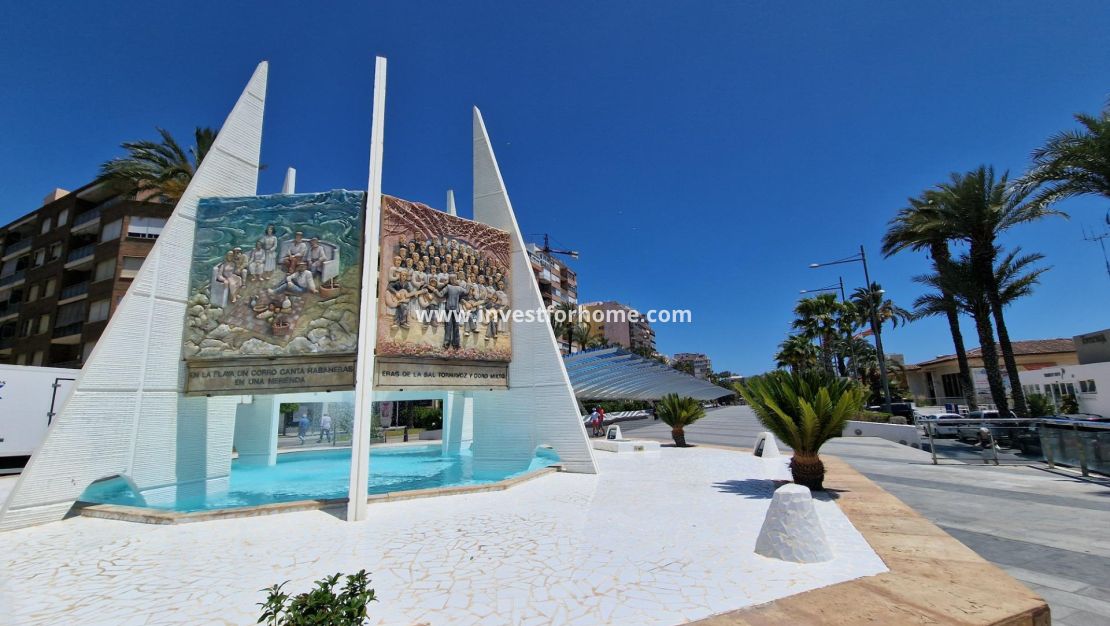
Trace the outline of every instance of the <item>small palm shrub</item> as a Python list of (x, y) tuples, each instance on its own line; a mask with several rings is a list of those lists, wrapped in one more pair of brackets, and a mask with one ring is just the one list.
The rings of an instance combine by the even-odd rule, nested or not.
[(656, 415), (666, 424), (672, 427), (672, 437), (677, 447), (686, 447), (684, 428), (705, 416), (705, 411), (700, 402), (690, 397), (681, 397), (676, 394), (672, 393), (661, 398), (656, 408)]
[(830, 439), (841, 435), (846, 421), (859, 414), (864, 404), (866, 391), (852, 380), (836, 377), (822, 370), (811, 369), (797, 373), (781, 370), (754, 377), (737, 384), (737, 389), (752, 407), (763, 426), (794, 450), (790, 466), (794, 482), (814, 490), (822, 490), (825, 470), (818, 453), (821, 446)]
[(1052, 416), (1056, 410), (1047, 395), (1041, 394), (1031, 394), (1026, 397), (1029, 414), (1030, 417), (1043, 417)]
[(343, 588), (336, 593), (335, 588), (342, 574), (338, 573), (316, 581), (314, 588), (308, 592), (292, 596), (282, 590), (287, 581), (263, 590), (268, 593), (266, 601), (258, 604), (263, 608), (257, 623), (269, 626), (299, 626), (316, 625), (339, 626), (359, 626), (365, 622), (368, 602), (376, 601), (374, 589), (369, 588), (370, 579), (365, 569), (347, 576)]
[(1079, 413), (1079, 405), (1076, 396), (1070, 394), (1066, 394), (1061, 399), (1059, 407), (1062, 414), (1072, 414)]

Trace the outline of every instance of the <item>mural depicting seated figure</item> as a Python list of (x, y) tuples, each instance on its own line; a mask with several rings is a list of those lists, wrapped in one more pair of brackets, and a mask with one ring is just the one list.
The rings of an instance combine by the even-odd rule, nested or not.
[(296, 264), (303, 262), (313, 274), (318, 284), (322, 284), (339, 275), (340, 267), (340, 256), (338, 247), (334, 244), (322, 241), (314, 237), (309, 240), (303, 240), (303, 233), (297, 232), (293, 240), (280, 241), (278, 252), (278, 257), (286, 267), (287, 271), (296, 269)]
[(315, 280), (314, 275), (309, 269), (307, 264), (303, 262), (297, 265), (294, 272), (286, 276), (273, 288), (270, 291), (270, 293), (295, 293), (299, 294), (308, 293), (318, 293), (319, 289)]
[[(282, 277), (279, 286), (288, 283), (288, 277), (299, 273), (301, 263), (311, 275), (312, 289), (307, 289), (307, 281), (302, 277), (290, 291), (294, 293), (310, 292), (319, 294), (319, 288), (340, 274), (340, 253), (337, 245), (321, 241), (317, 238), (304, 239), (302, 232), (297, 232), (293, 240), (286, 240), (279, 242), (276, 257), (282, 262), (276, 268), (282, 270), (278, 275)], [(247, 254), (239, 246), (227, 253), (222, 261), (214, 266), (211, 272), (210, 295), (212, 306), (225, 307), (236, 302), (239, 291), (249, 282), (267, 282), (271, 279), (270, 255), (265, 249), (265, 242), (260, 239)], [(273, 289), (279, 291), (277, 284)]]

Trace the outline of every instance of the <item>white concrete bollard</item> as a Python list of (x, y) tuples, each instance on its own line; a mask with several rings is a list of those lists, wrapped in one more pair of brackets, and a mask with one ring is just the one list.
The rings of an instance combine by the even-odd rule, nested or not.
[(755, 552), (766, 557), (799, 563), (815, 563), (831, 560), (833, 555), (815, 510), (810, 491), (807, 487), (795, 484), (788, 484), (776, 489), (756, 542)]
[(772, 458), (781, 456), (776, 440), (773, 434), (769, 432), (761, 432), (756, 438), (753, 448), (753, 454), (758, 457)]

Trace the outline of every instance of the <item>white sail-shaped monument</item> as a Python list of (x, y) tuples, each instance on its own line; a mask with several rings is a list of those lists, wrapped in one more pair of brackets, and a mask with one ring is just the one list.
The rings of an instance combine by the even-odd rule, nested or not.
[(78, 377), (71, 398), (51, 425), (45, 440), (29, 462), (0, 512), (0, 531), (62, 518), (89, 484), (101, 478), (120, 475), (140, 489), (166, 487), (168, 498), (179, 488), (205, 489), (229, 475), (237, 397), (187, 397), (181, 394), (185, 372), (181, 351), (197, 202), (202, 197), (251, 195), (256, 194), (268, 68), (266, 61), (258, 65), (123, 299)]

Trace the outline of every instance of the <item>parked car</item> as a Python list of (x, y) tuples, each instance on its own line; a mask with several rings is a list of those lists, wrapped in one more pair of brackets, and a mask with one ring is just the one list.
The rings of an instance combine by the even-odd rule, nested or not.
[[(969, 423), (962, 423), (956, 426), (956, 438), (961, 441), (975, 442), (979, 440), (980, 429), (984, 427), (989, 427), (989, 424), (967, 422)], [(999, 419), (1000, 416), (997, 410), (991, 410), (981, 411), (971, 411), (966, 415), (965, 419), (973, 420), (984, 419)]]
[(931, 426), (934, 437), (953, 437), (957, 435), (957, 424), (939, 424), (935, 422), (939, 420), (962, 419), (964, 416), (954, 413), (942, 413), (933, 415), (922, 415), (918, 417), (916, 423), (924, 426), (927, 428)]

